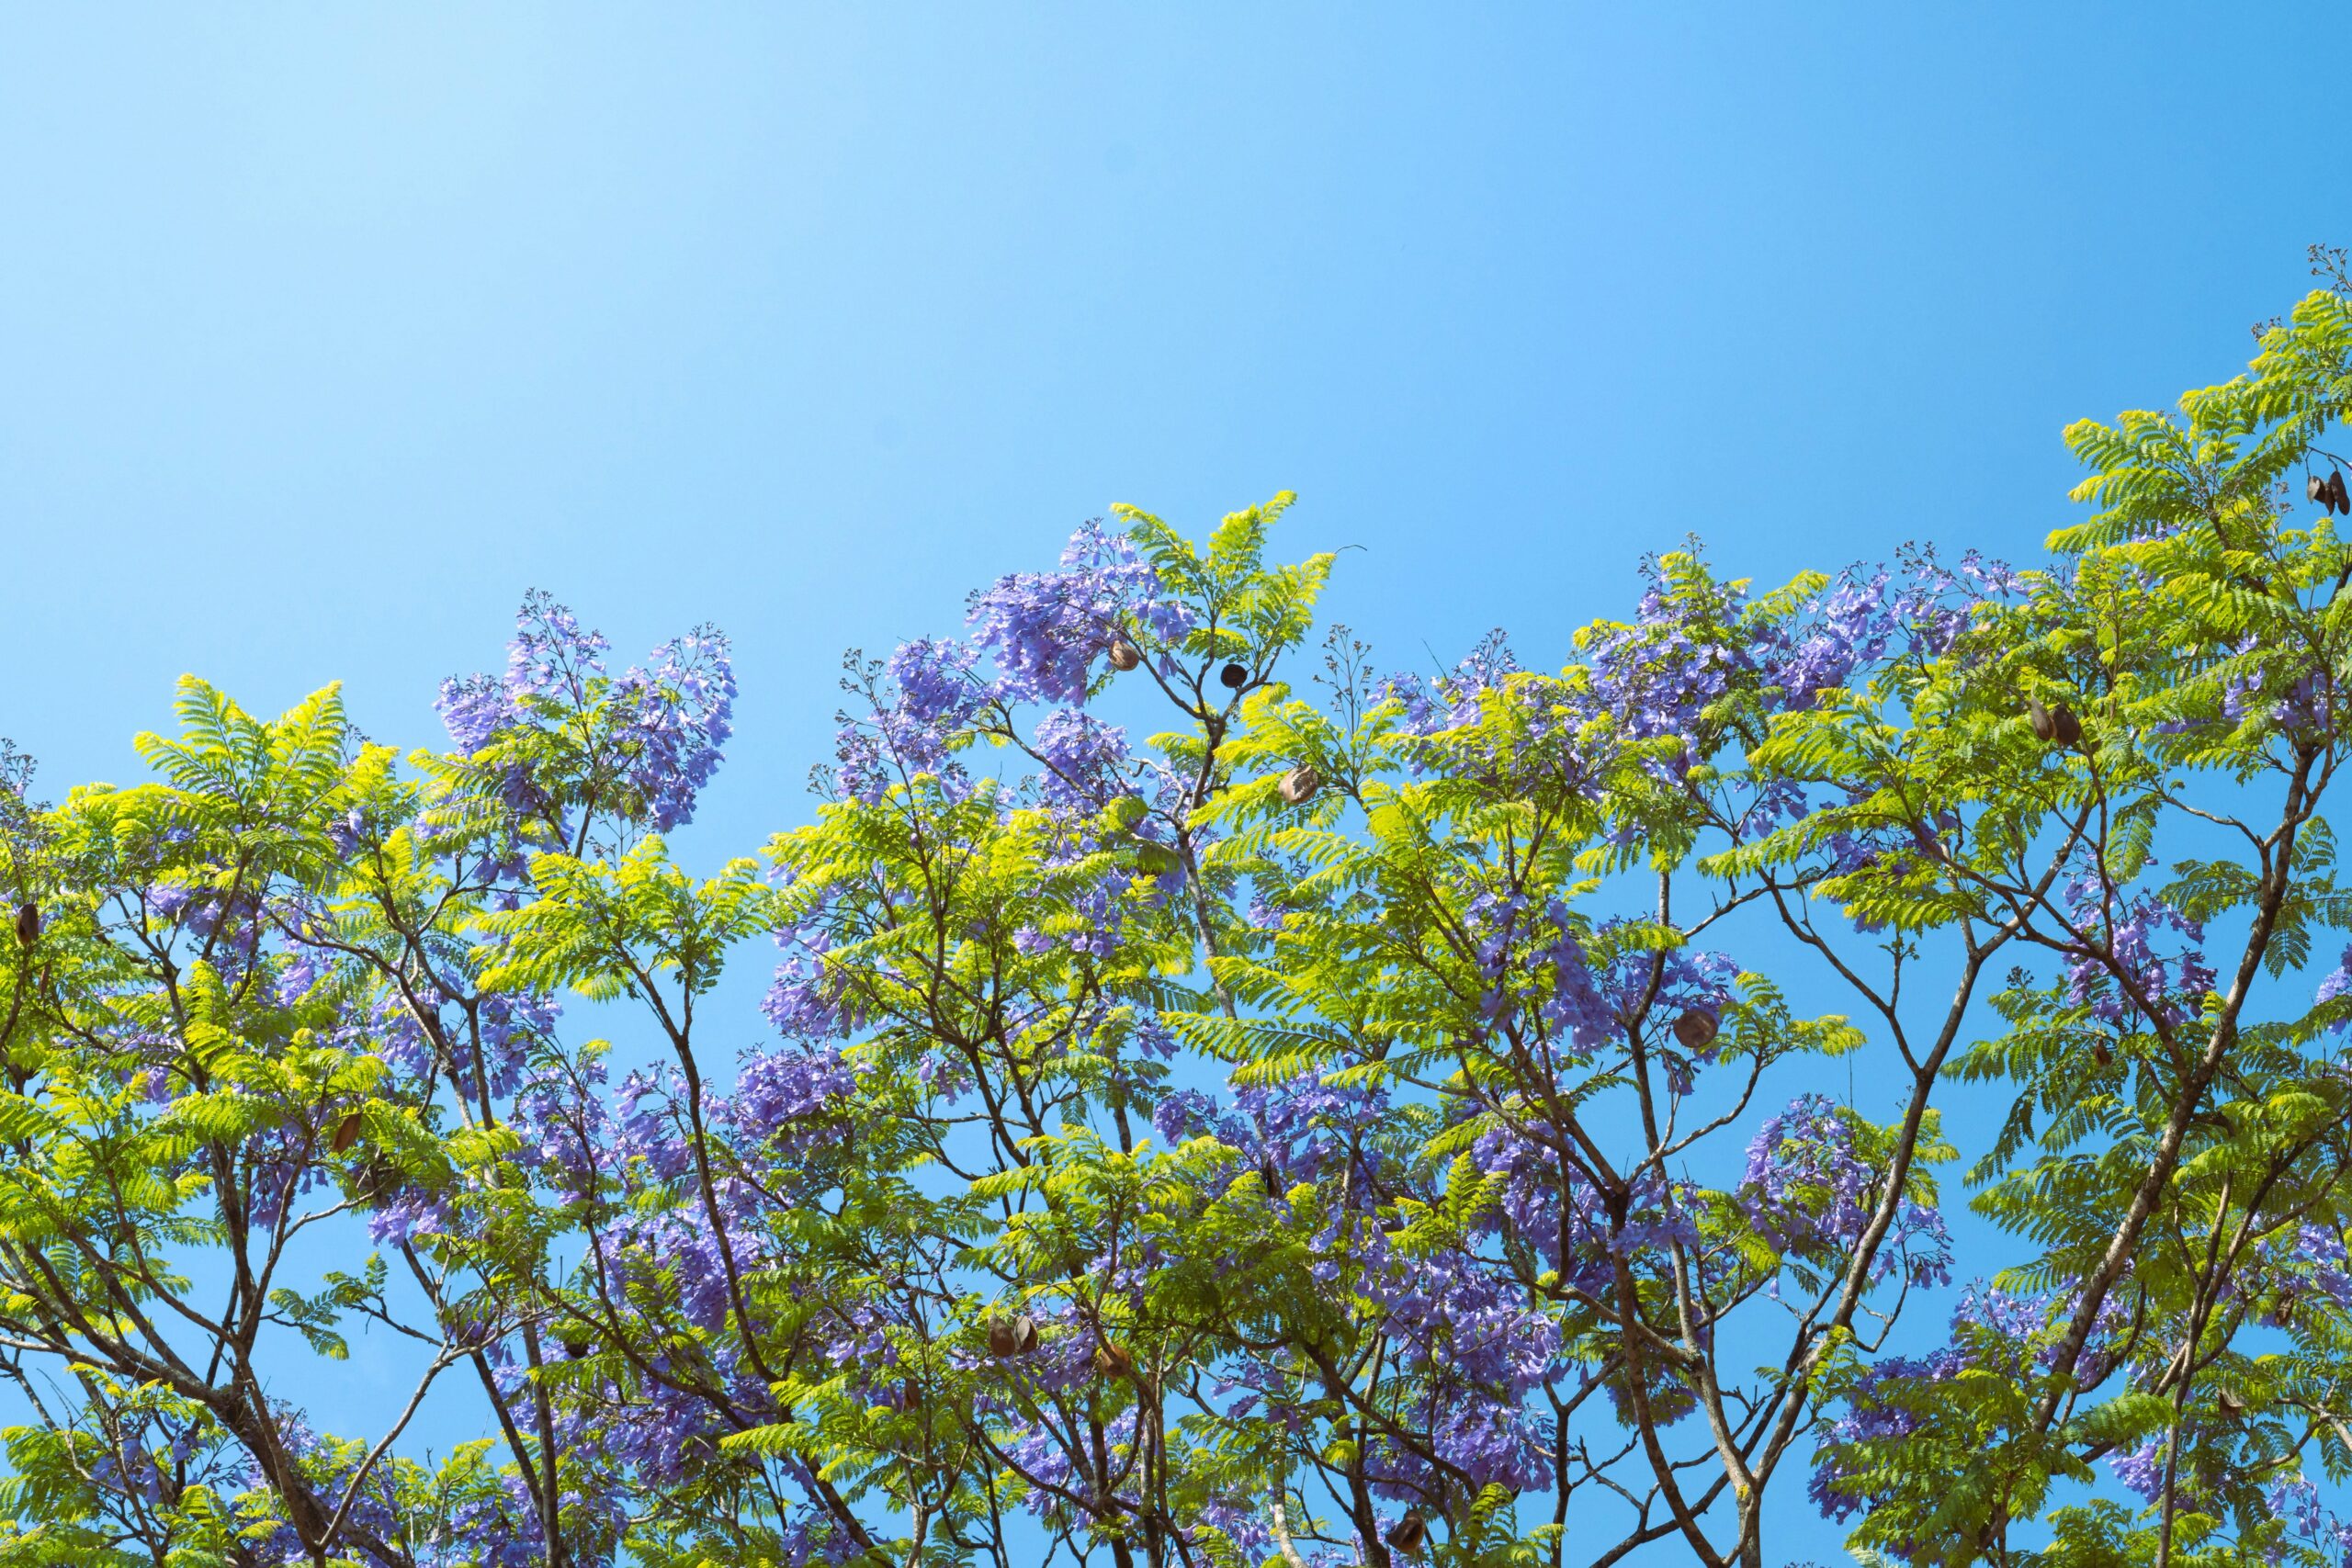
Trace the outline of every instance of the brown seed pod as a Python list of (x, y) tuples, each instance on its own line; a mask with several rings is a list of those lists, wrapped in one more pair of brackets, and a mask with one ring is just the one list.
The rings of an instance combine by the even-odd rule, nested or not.
[(1321, 783), (1319, 775), (1313, 767), (1304, 765), (1285, 774), (1280, 782), (1279, 790), (1283, 799), (1292, 805), (1301, 804), (1311, 798), (1319, 789)]
[(1220, 682), (1229, 689), (1238, 690), (1248, 681), (1248, 670), (1238, 662), (1227, 662), (1222, 666), (1219, 674)]
[(2055, 734), (2054, 722), (2049, 709), (2038, 698), (2028, 700), (2027, 715), (2030, 728), (2038, 739), (2047, 743)]
[(2224, 1390), (2220, 1393), (2217, 1401), (2221, 1414), (2226, 1418), (2235, 1422), (2245, 1412), (2245, 1404), (2231, 1392)]
[(1108, 661), (1114, 670), (1124, 672), (1133, 671), (1138, 667), (1141, 660), (1140, 651), (1134, 645), (1124, 638), (1117, 638), (1111, 643), (1107, 651)]
[(1284, 1190), (1273, 1160), (1270, 1156), (1261, 1160), (1259, 1171), (1267, 1196), (1271, 1199), (1282, 1196)]
[(1418, 1511), (1411, 1511), (1385, 1537), (1388, 1545), (1395, 1550), (1416, 1557), (1419, 1555), (1426, 1541), (1427, 1530), (1426, 1523)]
[(2113, 1058), (2113, 1052), (2104, 1041), (2094, 1041), (2091, 1046), (2090, 1053), (2094, 1061), (2098, 1066), (2104, 1068), (2111, 1065)]
[(15, 918), (15, 931), (20, 945), (29, 949), (37, 941), (41, 930), (41, 917), (38, 903), (28, 901), (19, 906)]
[(582, 1359), (588, 1355), (592, 1348), (588, 1340), (578, 1337), (568, 1337), (562, 1340), (563, 1348), (568, 1357), (574, 1359)]
[(1033, 1319), (1024, 1313), (1017, 1318), (1012, 1325), (1014, 1336), (1014, 1353), (1024, 1356), (1033, 1352), (1038, 1348), (1039, 1338), (1037, 1328)]
[(1135, 1370), (1132, 1359), (1121, 1347), (1104, 1340), (1096, 1347), (1093, 1359), (1097, 1372), (1105, 1377), (1131, 1377)]
[(2341, 470), (2332, 470), (2327, 484), (2332, 510), (2338, 513), (2352, 513), (2352, 493), (2347, 493), (2346, 483)]
[(337, 1155), (345, 1154), (357, 1141), (364, 1127), (363, 1115), (356, 1111), (344, 1117), (331, 1136), (331, 1150)]
[(1705, 1050), (1717, 1036), (1719, 1025), (1715, 1015), (1704, 1010), (1695, 1009), (1684, 1012), (1673, 1023), (1672, 1032), (1676, 1039), (1685, 1049), (1694, 1052)]
[(2306, 491), (2307, 499), (2310, 502), (2320, 504), (2333, 512), (2332, 490), (2327, 480), (2315, 474), (2307, 475)]
[(2083, 732), (2080, 719), (2067, 705), (2061, 703), (2051, 710), (2053, 737), (2056, 741), (2070, 748), (2080, 745)]
[(1016, 1353), (1017, 1335), (1013, 1324), (991, 1314), (987, 1323), (987, 1342), (990, 1354), (1000, 1359), (1009, 1358)]

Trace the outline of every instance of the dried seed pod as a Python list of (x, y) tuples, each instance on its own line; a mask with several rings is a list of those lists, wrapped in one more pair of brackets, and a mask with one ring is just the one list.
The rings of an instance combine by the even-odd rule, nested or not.
[(41, 930), (41, 915), (37, 902), (28, 901), (20, 905), (16, 914), (15, 926), (16, 934), (20, 945), (29, 949), (37, 941)]
[(1321, 782), (1318, 773), (1312, 766), (1301, 766), (1285, 774), (1280, 782), (1279, 790), (1283, 799), (1292, 805), (1301, 804), (1311, 798), (1319, 789)]
[(2037, 698), (2028, 700), (2027, 715), (2030, 728), (2038, 739), (2047, 743), (2055, 734), (2054, 721), (2049, 709)]
[(1259, 1173), (1269, 1199), (1282, 1196), (1284, 1190), (1275, 1165), (1270, 1155), (1261, 1160)]
[(2113, 1054), (2109, 1046), (2103, 1041), (2093, 1041), (2090, 1053), (2096, 1065), (2102, 1068), (2110, 1066), (2113, 1060)]
[(1108, 661), (1114, 669), (1122, 671), (1132, 671), (1139, 666), (1141, 657), (1139, 649), (1124, 638), (1117, 638), (1111, 643), (1107, 651)]
[(1426, 1540), (1427, 1526), (1420, 1514), (1416, 1510), (1408, 1512), (1404, 1518), (1386, 1534), (1385, 1540), (1392, 1549), (1414, 1556), (1419, 1556)]
[(577, 1337), (567, 1337), (562, 1340), (563, 1348), (570, 1359), (582, 1359), (588, 1355), (592, 1347), (587, 1339)]
[(1039, 1336), (1035, 1323), (1028, 1314), (1024, 1314), (1015, 1319), (1013, 1326), (1015, 1354), (1025, 1356), (1035, 1351), (1039, 1345)]
[(1009, 1358), (1016, 1353), (1018, 1337), (1014, 1325), (991, 1314), (987, 1322), (987, 1342), (990, 1354), (1000, 1359)]
[(1687, 1050), (1697, 1052), (1705, 1050), (1717, 1036), (1719, 1026), (1715, 1014), (1704, 1010), (1695, 1009), (1683, 1012), (1671, 1026), (1674, 1037)]
[(2323, 505), (2332, 513), (2334, 509), (2332, 489), (2327, 480), (2315, 474), (2307, 475), (2306, 490), (2307, 501)]
[(2352, 513), (2352, 493), (2347, 493), (2346, 483), (2341, 470), (2331, 470), (2327, 484), (2332, 510), (2338, 513)]
[(2058, 742), (2070, 748), (2079, 745), (2083, 732), (2079, 718), (2067, 705), (2061, 703), (2051, 710), (2053, 736)]
[(1131, 1356), (1120, 1347), (1106, 1340), (1097, 1345), (1093, 1358), (1094, 1365), (1099, 1374), (1105, 1377), (1131, 1377), (1135, 1370)]
[(1238, 690), (1248, 681), (1248, 670), (1238, 662), (1227, 662), (1220, 669), (1219, 677), (1221, 683), (1229, 689)]
[(2220, 1393), (2217, 1401), (2221, 1414), (2227, 1419), (2234, 1421), (2241, 1417), (2245, 1408), (2242, 1400), (2229, 1391), (2224, 1390)]
[(361, 1112), (355, 1111), (346, 1115), (336, 1127), (331, 1138), (331, 1150), (337, 1155), (345, 1154), (357, 1140), (364, 1127), (364, 1120)]

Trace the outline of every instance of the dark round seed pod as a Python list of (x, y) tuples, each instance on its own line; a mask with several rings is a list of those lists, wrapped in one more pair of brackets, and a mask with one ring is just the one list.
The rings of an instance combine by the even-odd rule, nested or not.
[(569, 1359), (582, 1359), (588, 1355), (592, 1348), (589, 1341), (579, 1337), (567, 1337), (562, 1342), (563, 1348)]
[(2055, 734), (2054, 721), (2049, 709), (2037, 698), (2028, 700), (2027, 715), (2030, 728), (2038, 739), (2047, 743)]
[(1706, 1049), (1717, 1036), (1719, 1026), (1715, 1014), (1704, 1010), (1694, 1009), (1684, 1012), (1673, 1023), (1672, 1032), (1677, 1041), (1687, 1050), (1697, 1052)]
[(346, 1115), (336, 1127), (331, 1138), (331, 1148), (334, 1154), (341, 1155), (348, 1151), (359, 1137), (364, 1126), (364, 1119), (359, 1111), (355, 1111)]
[(2067, 705), (2061, 703), (2051, 710), (2053, 737), (2059, 743), (2070, 748), (2079, 745), (2083, 733), (2080, 719)]
[(1015, 1353), (1024, 1356), (1033, 1352), (1038, 1348), (1039, 1337), (1036, 1325), (1033, 1318), (1023, 1313), (1013, 1324)]
[(1014, 1324), (991, 1314), (987, 1324), (987, 1342), (990, 1354), (1000, 1359), (1009, 1358), (1016, 1353), (1018, 1338)]
[(2327, 480), (2315, 474), (2307, 476), (2306, 491), (2307, 499), (2310, 502), (2320, 504), (2333, 512), (2332, 490)]
[(2089, 1051), (2095, 1063), (2099, 1067), (2104, 1068), (2111, 1065), (2113, 1058), (2113, 1054), (2109, 1046), (2103, 1041), (2094, 1041)]
[(1245, 684), (1248, 679), (1248, 670), (1238, 662), (1227, 662), (1220, 670), (1219, 678), (1222, 684), (1229, 689), (1238, 690)]
[(1131, 671), (1138, 667), (1141, 658), (1140, 652), (1133, 644), (1123, 638), (1113, 640), (1107, 651), (1108, 661), (1114, 669), (1122, 671)]
[(1312, 797), (1319, 789), (1321, 782), (1318, 773), (1312, 766), (1301, 766), (1285, 774), (1278, 785), (1283, 800), (1291, 805), (1302, 804)]
[(2331, 470), (2327, 484), (2332, 510), (2338, 513), (2352, 513), (2352, 493), (2347, 493), (2346, 483), (2341, 470)]
[(1426, 1540), (1427, 1529), (1426, 1523), (1417, 1510), (1408, 1513), (1402, 1520), (1387, 1533), (1385, 1539), (1388, 1545), (1396, 1551), (1418, 1557)]
[(38, 903), (28, 901), (19, 906), (15, 918), (15, 932), (21, 946), (30, 948), (38, 939), (41, 930), (41, 917)]

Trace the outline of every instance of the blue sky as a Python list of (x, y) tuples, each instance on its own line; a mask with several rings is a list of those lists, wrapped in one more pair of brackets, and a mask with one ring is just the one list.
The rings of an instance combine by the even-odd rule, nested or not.
[(2251, 350), (2246, 328), (2305, 289), (2304, 244), (2352, 241), (2335, 88), (2309, 65), (2342, 41), (2335, 9), (2141, 6), (2100, 7), (526, 7), (0, 8), (0, 635), (13, 661), (0, 729), (42, 759), (44, 786), (131, 774), (130, 733), (166, 723), (172, 678), (192, 670), (272, 712), (332, 677), (377, 737), (424, 741), (440, 676), (493, 663), (522, 591), (550, 588), (628, 652), (704, 619), (737, 639), (741, 732), (693, 843), (731, 853), (806, 816), (803, 773), (828, 750), (839, 651), (954, 627), (973, 583), (1047, 562), (1074, 523), (1127, 501), (1193, 525), (1289, 487), (1295, 550), (1352, 546), (1328, 605), (1398, 664), (1450, 660), (1489, 626), (1509, 626), (1532, 663), (1557, 663), (1576, 626), (1629, 605), (1638, 555), (1700, 533), (1725, 568), (1771, 580), (1927, 541), (2029, 558), (2068, 512), (2062, 425), (2227, 377)]

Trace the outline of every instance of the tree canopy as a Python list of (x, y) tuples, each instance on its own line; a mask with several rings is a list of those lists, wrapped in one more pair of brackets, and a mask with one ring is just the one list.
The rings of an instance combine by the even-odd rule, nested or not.
[[(365, 739), (331, 685), (273, 720), (185, 678), (173, 734), (138, 737), (149, 780), (39, 799), (28, 758), (0, 755), (0, 1369), (14, 1384), (0, 1563), (404, 1568), (1102, 1562), (1123, 1568), (1785, 1561), (1772, 1521), (1817, 1507), (1869, 1562), (2065, 1565), (2347, 1562), (2352, 1472), (2352, 946), (2327, 799), (2352, 738), (2352, 554), (2335, 442), (2352, 408), (2352, 292), (2339, 277), (2267, 328), (2246, 373), (2156, 411), (2069, 428), (2086, 514), (2023, 567), (1926, 551), (1759, 590), (1690, 547), (1652, 557), (1630, 617), (1583, 628), (1565, 669), (1525, 669), (1498, 633), (1451, 669), (1396, 675), (1320, 608), (1336, 560), (1276, 547), (1288, 495), (1227, 516), (1203, 541), (1134, 508), (1080, 528), (1054, 570), (1012, 573), (972, 595), (966, 631), (847, 663), (837, 747), (806, 820), (712, 870), (672, 854), (731, 732), (729, 642), (701, 627), (628, 667), (548, 596), (526, 599), (503, 671), (444, 683), (445, 747), (403, 751)], [(415, 1391), (397, 1423), (349, 1433), (285, 1394), (361, 1331), (403, 1346)], [(489, 1413), (481, 1438), (433, 1455), (403, 1437), (429, 1402), (459, 1397)], [(770, 964), (757, 1048), (724, 983)], [(1956, 1097), (2010, 1110), (1964, 1147), (1942, 1119)], [(365, 1236), (348, 1271), (311, 1268), (318, 1235)]]

